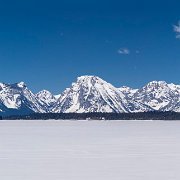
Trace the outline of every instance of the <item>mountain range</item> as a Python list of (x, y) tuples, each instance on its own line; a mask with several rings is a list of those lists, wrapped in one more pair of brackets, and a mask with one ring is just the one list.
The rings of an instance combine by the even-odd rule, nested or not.
[(96, 76), (82, 76), (78, 77), (76, 82), (72, 83), (72, 86), (60, 94), (56, 96), (46, 90), (40, 91), (39, 93), (35, 94), (30, 91), (24, 82), (12, 84), (0, 83), (0, 115), (4, 116), (15, 115), (24, 115), (32, 113), (70, 113), (74, 112), (78, 113), (97, 112), (131, 113), (136, 112), (161, 111), (171, 111), (180, 112), (180, 85), (169, 84), (164, 81), (153, 81), (149, 83), (143, 87), (139, 89), (133, 89), (129, 87), (124, 86), (119, 88), (115, 87), (109, 83)]

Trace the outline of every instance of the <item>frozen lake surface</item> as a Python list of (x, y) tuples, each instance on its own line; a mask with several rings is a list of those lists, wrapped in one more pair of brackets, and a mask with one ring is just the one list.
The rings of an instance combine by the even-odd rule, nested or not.
[(0, 179), (3, 180), (180, 180), (180, 121), (0, 121)]

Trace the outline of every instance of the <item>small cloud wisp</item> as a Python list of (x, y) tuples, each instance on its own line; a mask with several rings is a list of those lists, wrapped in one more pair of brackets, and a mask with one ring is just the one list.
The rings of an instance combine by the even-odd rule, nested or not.
[(177, 25), (173, 25), (173, 29), (176, 34), (176, 38), (179, 39), (180, 39), (180, 20)]
[(129, 55), (130, 54), (130, 50), (126, 48), (121, 48), (118, 50), (118, 54)]

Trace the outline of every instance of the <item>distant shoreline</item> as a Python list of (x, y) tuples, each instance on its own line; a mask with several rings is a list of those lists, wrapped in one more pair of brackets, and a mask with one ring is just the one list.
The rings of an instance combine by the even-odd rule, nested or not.
[(174, 112), (165, 112), (151, 111), (153, 112), (149, 112), (129, 113), (37, 113), (26, 115), (17, 115), (5, 116), (0, 118), (2, 120), (144, 120), (142, 121), (149, 120), (180, 120), (180, 113)]

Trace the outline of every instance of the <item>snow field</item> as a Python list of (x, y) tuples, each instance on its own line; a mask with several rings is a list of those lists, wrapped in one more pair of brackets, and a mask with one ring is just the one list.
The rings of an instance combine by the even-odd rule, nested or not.
[(180, 161), (180, 121), (57, 121), (53, 120), (45, 121), (0, 121), (0, 179), (3, 180), (121, 180), (180, 180), (180, 175), (179, 167)]

